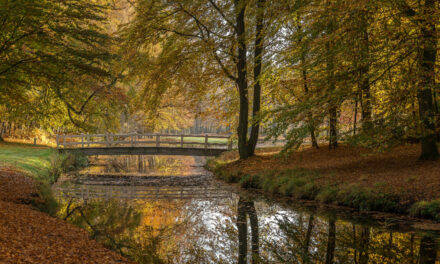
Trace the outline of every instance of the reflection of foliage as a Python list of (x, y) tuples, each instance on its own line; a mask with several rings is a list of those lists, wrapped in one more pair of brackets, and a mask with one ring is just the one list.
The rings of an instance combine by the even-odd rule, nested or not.
[[(265, 263), (324, 263), (328, 253), (329, 229), (329, 225), (328, 221), (322, 218), (313, 216), (295, 215), (288, 213), (276, 213), (276, 219), (267, 223), (267, 230), (262, 230), (261, 234), (265, 234), (262, 240), (262, 257)], [(417, 263), (417, 259), (425, 257), (419, 249), (421, 239), (417, 234), (411, 233), (401, 233), (388, 231), (342, 221), (337, 221), (335, 233), (336, 245), (333, 251), (334, 257), (333, 263)]]
[[(94, 238), (100, 242), (139, 263), (167, 264), (176, 263), (182, 264), (191, 263), (230, 263), (237, 260), (239, 250), (237, 221), (237, 199), (230, 199), (226, 204), (209, 201), (137, 201), (125, 202), (113, 200), (108, 201), (96, 200), (84, 202), (72, 201), (63, 205), (59, 215), (73, 223), (88, 230)], [(432, 260), (436, 253), (432, 249), (437, 247), (435, 238), (423, 238), (415, 233), (400, 233), (339, 220), (330, 222), (326, 218), (294, 211), (274, 205), (257, 202), (255, 206), (257, 210), (260, 244), (259, 252), (260, 256), (259, 263), (324, 263), (330, 252), (334, 263), (417, 263), (418, 259)], [(242, 208), (248, 215), (251, 204), (241, 201)], [(250, 233), (247, 229), (247, 241), (251, 240)], [(334, 247), (329, 245), (329, 240), (334, 240)]]
[(148, 173), (160, 175), (185, 174), (190, 174), (192, 169), (192, 164), (194, 164), (194, 157), (178, 157), (180, 158), (163, 156), (164, 157), (157, 156), (138, 155), (134, 156), (116, 156), (100, 157), (97, 159), (91, 159), (91, 166), (90, 170), (102, 173), (102, 172), (109, 173)]
[(132, 238), (137, 227), (140, 223), (140, 214), (131, 206), (130, 206), (125, 202), (115, 200), (105, 201), (92, 200), (94, 201), (86, 201), (82, 203), (73, 203), (71, 201), (65, 205), (66, 207), (61, 210), (61, 216), (73, 223), (85, 229), (90, 231), (93, 238), (114, 250), (118, 250), (123, 255), (127, 256), (132, 247)]

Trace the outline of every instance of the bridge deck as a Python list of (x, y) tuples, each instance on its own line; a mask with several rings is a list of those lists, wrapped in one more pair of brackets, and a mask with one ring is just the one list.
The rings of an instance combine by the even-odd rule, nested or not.
[(182, 135), (160, 134), (92, 134), (70, 135), (57, 135), (57, 147), (60, 152), (77, 151), (87, 155), (176, 155), (199, 156), (216, 156), (225, 151), (232, 149), (232, 142), (229, 136), (221, 135)]
[(143, 199), (147, 200), (170, 199), (224, 199), (232, 197), (232, 191), (220, 189), (218, 187), (209, 185), (203, 186), (114, 186), (92, 185), (74, 185), (74, 186), (54, 188), (54, 192), (57, 197), (64, 198), (73, 198), (85, 200), (92, 199)]

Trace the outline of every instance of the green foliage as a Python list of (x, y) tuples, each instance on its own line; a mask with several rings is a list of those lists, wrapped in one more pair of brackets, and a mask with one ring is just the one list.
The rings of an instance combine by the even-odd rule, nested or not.
[(431, 219), (438, 221), (440, 221), (440, 200), (433, 200), (431, 201), (424, 201), (418, 202), (412, 205), (410, 209), (410, 215), (414, 216), (415, 217), (419, 217)]
[(51, 185), (47, 183), (41, 182), (39, 185), (39, 191), (38, 196), (39, 194), (39, 199), (37, 200), (38, 199), (33, 200), (31, 204), (38, 210), (46, 213), (52, 216), (56, 216), (59, 209), (59, 204), (53, 195)]
[[(121, 99), (119, 90), (114, 87), (116, 74), (112, 68), (115, 57), (110, 47), (115, 43), (105, 27), (109, 8), (105, 1), (93, 2), (82, 0), (64, 0), (58, 1), (36, 0), (20, 0), (16, 1), (0, 0), (0, 19), (2, 27), (0, 34), (0, 107), (1, 121), (42, 127), (49, 131), (56, 127), (94, 129), (98, 125), (110, 124), (108, 112), (117, 109), (114, 98)], [(102, 124), (102, 119), (107, 119), (106, 123)]]
[(401, 207), (399, 203), (400, 199), (397, 195), (381, 193), (381, 192), (371, 190), (371, 189), (354, 185), (349, 185), (341, 187), (337, 195), (337, 201), (339, 204), (347, 206), (361, 210), (370, 211), (398, 212), (404, 212), (404, 208)]
[(401, 213), (407, 210), (400, 203), (400, 199), (398, 195), (384, 193), (356, 185), (318, 185), (314, 182), (319, 176), (318, 172), (304, 169), (293, 169), (277, 172), (268, 170), (254, 175), (247, 174), (241, 176), (233, 173), (227, 172), (220, 166), (215, 171), (215, 175), (222, 180), (232, 183), (239, 183), (242, 188), (250, 188), (261, 189), (269, 193), (293, 197), (299, 199), (308, 199), (317, 200), (324, 203), (328, 203), (346, 206), (363, 211), (373, 211), (396, 212)]
[(88, 157), (78, 152), (70, 152), (66, 154), (57, 154), (51, 157), (51, 164), (49, 169), (49, 173), (51, 177), (50, 182), (52, 183), (56, 182), (61, 174), (64, 173), (73, 171), (78, 170), (87, 166), (88, 164)]

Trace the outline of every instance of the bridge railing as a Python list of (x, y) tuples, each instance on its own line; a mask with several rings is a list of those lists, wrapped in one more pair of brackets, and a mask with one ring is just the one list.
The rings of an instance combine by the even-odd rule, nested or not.
[(55, 188), (55, 196), (62, 198), (77, 198), (86, 200), (99, 198), (108, 199), (152, 199), (156, 200), (163, 199), (204, 199), (227, 198), (232, 198), (232, 191), (226, 189), (222, 189), (215, 186), (133, 186), (113, 186), (81, 185), (76, 185), (72, 186), (62, 187)]
[(168, 134), (144, 134), (130, 133), (128, 134), (91, 134), (69, 135), (57, 135), (56, 141), (58, 149), (63, 148), (81, 148), (104, 147), (178, 147), (185, 148), (183, 147), (210, 148), (225, 148), (231, 151), (232, 147), (232, 141), (228, 135), (211, 135), (207, 134), (203, 135), (195, 134), (197, 135), (188, 134), (184, 135)]

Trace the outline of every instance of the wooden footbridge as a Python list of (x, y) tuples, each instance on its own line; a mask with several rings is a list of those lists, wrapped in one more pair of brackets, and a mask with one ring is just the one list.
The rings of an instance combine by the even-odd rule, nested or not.
[(232, 198), (233, 195), (231, 190), (220, 188), (217, 186), (210, 185), (200, 186), (116, 186), (94, 185), (71, 185), (73, 186), (55, 188), (54, 191), (56, 197), (65, 199), (72, 198), (84, 200), (95, 199), (117, 199), (121, 200), (126, 199), (157, 200), (171, 200), (175, 199), (184, 200), (196, 200), (201, 199), (205, 200), (216, 199), (223, 199)]
[(69, 135), (57, 135), (57, 149), (61, 152), (77, 151), (85, 155), (175, 155), (198, 156), (216, 156), (224, 152), (232, 149), (232, 142), (229, 135), (184, 135), (162, 134), (142, 134), (133, 133), (129, 134), (91, 134)]

